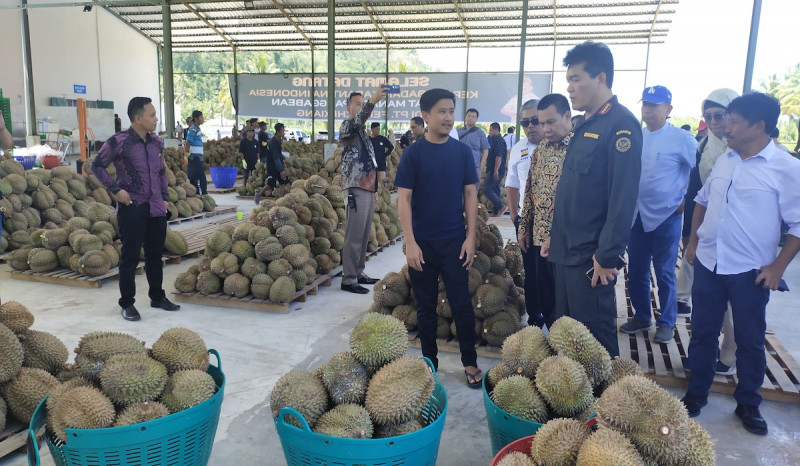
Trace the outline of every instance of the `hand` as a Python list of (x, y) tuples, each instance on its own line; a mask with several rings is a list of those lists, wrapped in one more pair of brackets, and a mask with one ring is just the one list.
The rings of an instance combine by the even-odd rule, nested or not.
[(378, 195), (377, 191), (373, 193), (374, 202), (377, 204), (378, 202)]
[(407, 263), (409, 267), (413, 269), (422, 272), (422, 265), (424, 264), (424, 260), (422, 252), (418, 245), (413, 241), (406, 241), (406, 253)]
[(127, 206), (131, 204), (131, 200), (128, 192), (123, 189), (122, 188), (115, 196), (115, 198), (117, 202)]
[(693, 240), (690, 238), (684, 252), (684, 256), (688, 264), (694, 265), (694, 261), (696, 256), (697, 240)]
[(761, 271), (758, 275), (755, 280), (756, 285), (762, 284), (762, 288), (777, 291), (779, 285), (783, 274), (784, 270), (772, 263), (761, 268)]
[(370, 99), (370, 101), (374, 104), (378, 103), (385, 95), (385, 93), (384, 84), (380, 84), (376, 89), (374, 93)]
[(686, 248), (688, 244), (689, 240), (689, 237), (682, 236), (681, 239), (680, 252), (683, 254), (685, 254)]
[(522, 252), (527, 253), (530, 246), (530, 236), (531, 235), (527, 234), (522, 235), (518, 234), (518, 241), (520, 248)]
[(549, 256), (550, 240), (549, 236), (548, 238), (547, 238), (543, 241), (540, 252), (540, 256), (545, 258)]
[(475, 239), (473, 238), (467, 237), (462, 245), (461, 251), (458, 259), (463, 259), (464, 261), (462, 264), (468, 271), (474, 261), (475, 253)]
[(593, 254), (593, 259), (594, 269), (592, 277), (591, 285), (593, 288), (597, 286), (599, 279), (600, 284), (604, 285), (608, 285), (613, 278), (619, 274), (619, 270), (612, 268), (603, 268), (597, 261)]
[(499, 179), (499, 174), (497, 170), (495, 170), (493, 174), (493, 179), (496, 181), (500, 180)]

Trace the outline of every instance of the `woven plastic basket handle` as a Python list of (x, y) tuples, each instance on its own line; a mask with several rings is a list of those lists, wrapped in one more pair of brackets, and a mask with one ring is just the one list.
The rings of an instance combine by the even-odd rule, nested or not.
[(429, 366), (429, 367), (433, 375), (435, 382), (438, 383), (438, 379), (436, 371), (431, 360), (424, 356), (420, 358)]
[(208, 349), (208, 352), (216, 357), (217, 363), (216, 365), (219, 370), (222, 371), (220, 354), (219, 353), (216, 349), (210, 348), (212, 349)]
[(41, 463), (37, 438), (37, 432), (44, 426), (47, 414), (46, 405), (47, 395), (38, 405), (33, 415), (28, 429), (27, 446), (28, 466), (39, 466)]
[(291, 415), (300, 420), (302, 426), (302, 430), (312, 434), (312, 431), (307, 422), (301, 413), (295, 409), (291, 407), (284, 407), (280, 410), (277, 421), (278, 422), (289, 428), (301, 429), (294, 425), (286, 423), (284, 419), (285, 415)]

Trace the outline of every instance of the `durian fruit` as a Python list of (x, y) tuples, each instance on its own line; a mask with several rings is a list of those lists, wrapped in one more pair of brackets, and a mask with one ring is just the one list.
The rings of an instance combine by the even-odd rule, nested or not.
[(421, 422), (420, 418), (415, 418), (405, 422), (397, 424), (388, 424), (375, 426), (374, 438), (388, 438), (408, 434), (420, 430), (424, 427), (423, 422)]
[(152, 346), (151, 352), (154, 359), (165, 365), (169, 373), (177, 372), (182, 370), (193, 369), (204, 371), (208, 368), (209, 362), (208, 350), (202, 338), (196, 332), (185, 328), (177, 327), (166, 330)]
[(29, 330), (19, 336), (20, 341), (23, 347), (25, 354), (23, 366), (36, 368), (44, 370), (54, 375), (61, 371), (69, 358), (69, 350), (59, 338), (50, 333), (33, 330)]
[(73, 388), (80, 387), (90, 387), (97, 388), (94, 384), (81, 377), (74, 377), (70, 379), (62, 382), (51, 390), (46, 402), (46, 404), (48, 411), (52, 411), (55, 404), (58, 400), (60, 396)]
[(360, 362), (369, 367), (376, 368), (400, 357), (405, 354), (408, 348), (408, 338), (405, 326), (402, 322), (392, 316), (375, 313), (367, 313), (361, 318), (352, 331), (350, 338), (350, 344), (353, 354)]
[(0, 432), (2, 432), (5, 428), (7, 421), (7, 416), (8, 412), (6, 403), (2, 397), (0, 397)]
[(329, 362), (322, 367), (322, 381), (332, 402), (336, 405), (351, 403), (363, 404), (369, 382), (367, 370), (350, 352), (342, 352), (333, 355)]
[(205, 254), (213, 258), (224, 252), (229, 252), (232, 245), (232, 237), (220, 229), (218, 229), (207, 238), (206, 243)]
[(242, 298), (246, 296), (250, 293), (250, 280), (245, 276), (240, 273), (233, 273), (225, 278), (223, 282), (223, 292), (227, 295), (233, 296), (238, 298)]
[(507, 337), (518, 331), (520, 326), (519, 320), (519, 316), (508, 312), (499, 312), (483, 320), (481, 337), (490, 345), (495, 346), (501, 346)]
[(254, 297), (260, 299), (266, 299), (269, 297), (269, 293), (270, 289), (274, 283), (274, 280), (268, 275), (264, 273), (255, 275), (252, 279), (250, 286), (250, 290)]
[(693, 419), (689, 419), (689, 428), (687, 452), (685, 456), (676, 464), (679, 466), (712, 466), (716, 464), (716, 454), (714, 444), (709, 432)]
[(547, 422), (548, 416), (547, 406), (538, 393), (531, 379), (521, 375), (513, 375), (497, 382), (491, 394), (492, 401), (501, 409), (520, 418), (539, 423)]
[(141, 423), (164, 417), (170, 414), (169, 409), (162, 403), (153, 401), (144, 402), (132, 404), (123, 409), (118, 415), (114, 424), (115, 427), (130, 425)]
[(82, 337), (76, 350), (74, 369), (77, 375), (93, 382), (99, 382), (99, 375), (106, 360), (116, 354), (146, 354), (147, 350), (142, 342), (134, 337), (127, 334), (114, 332), (92, 332)]
[(180, 273), (177, 277), (175, 281), (174, 286), (176, 290), (182, 293), (190, 293), (195, 291), (196, 287), (198, 274), (194, 274), (188, 271)]
[(516, 374), (516, 372), (511, 372), (507, 370), (505, 366), (501, 363), (494, 366), (488, 371), (486, 375), (487, 379), (487, 390), (491, 391), (497, 384), (501, 380), (512, 375)]
[(521, 330), (507, 337), (503, 343), (502, 348), (502, 364), (508, 372), (520, 374), (532, 379), (535, 375), (539, 365), (543, 360), (551, 355), (551, 350), (544, 332), (538, 326), (527, 326)]
[(0, 323), (0, 353), (3, 357), (0, 357), (0, 384), (11, 380), (14, 376), (22, 367), (24, 359), (24, 352), (23, 347), (15, 334), (9, 328)]
[(27, 307), (16, 301), (8, 301), (0, 305), (0, 324), (2, 324), (9, 328), (13, 333), (23, 333), (34, 323), (34, 315), (28, 311)]
[(269, 295), (270, 301), (277, 303), (288, 303), (296, 293), (296, 286), (294, 281), (291, 277), (285, 276), (280, 276), (275, 281), (270, 288)]
[(83, 429), (88, 429), (109, 427), (113, 424), (116, 414), (112, 401), (99, 390), (93, 387), (82, 387), (73, 388), (61, 394), (48, 415), (47, 425), (60, 442), (67, 442), (66, 428)]
[(188, 250), (188, 245), (186, 240), (182, 234), (171, 229), (167, 228), (166, 236), (164, 244), (164, 249), (168, 252), (180, 256), (187, 254)]
[(232, 274), (238, 272), (239, 268), (239, 259), (234, 254), (227, 252), (222, 252), (214, 258), (211, 263), (211, 271), (219, 277), (223, 279)]
[[(281, 409), (288, 406), (297, 410), (312, 429), (327, 408), (328, 404), (327, 392), (321, 381), (310, 372), (302, 370), (293, 370), (282, 376), (275, 385), (270, 396), (270, 408), (274, 418), (278, 416)], [(302, 427), (299, 420), (288, 414), (284, 420), (289, 423), (298, 427)]]
[(365, 406), (374, 422), (378, 424), (393, 424), (405, 422), (418, 416), (430, 397), (434, 389), (435, 381), (430, 368), (423, 360), (412, 357), (404, 356), (393, 361), (380, 369), (372, 378), (369, 384), (365, 401)]
[(535, 379), (536, 388), (548, 404), (558, 416), (570, 417), (581, 412), (592, 402), (592, 388), (582, 366), (574, 360), (565, 356), (551, 356), (540, 363)]
[(537, 430), (531, 445), (531, 457), (540, 464), (551, 466), (570, 466), (575, 464), (581, 446), (591, 433), (591, 429), (583, 423), (574, 419), (558, 418), (549, 421)]
[(195, 369), (190, 369), (173, 373), (169, 377), (159, 400), (169, 409), (171, 413), (175, 413), (199, 404), (211, 398), (216, 392), (216, 384), (213, 378), (206, 372)]
[(608, 379), (605, 383), (609, 386), (612, 385), (622, 378), (628, 375), (645, 375), (640, 365), (635, 361), (629, 358), (621, 358), (617, 356), (610, 362), (610, 370)]
[(39, 403), (49, 394), (51, 390), (61, 384), (52, 375), (45, 371), (40, 369), (30, 368), (23, 367), (4, 387), (4, 396), (8, 404), (10, 412), (20, 421), (24, 423), (29, 423), (34, 412)]
[(196, 282), (196, 287), (197, 291), (206, 296), (220, 292), (222, 285), (222, 279), (210, 270), (203, 271), (198, 274)]
[(416, 308), (410, 305), (401, 305), (394, 308), (391, 312), (392, 316), (403, 322), (405, 326), (408, 331), (414, 331), (417, 327), (417, 312)]
[(675, 464), (685, 457), (688, 448), (689, 426), (689, 419), (685, 406), (674, 396), (644, 376), (631, 375), (622, 378), (603, 392), (598, 403), (598, 420), (601, 425), (615, 429), (626, 435), (634, 444), (643, 456), (656, 462), (664, 464)]
[(583, 443), (578, 453), (576, 466), (599, 466), (604, 465), (627, 466), (644, 466), (644, 462), (639, 453), (629, 439), (620, 433), (612, 429), (606, 428), (600, 428), (589, 436)]
[(345, 438), (368, 439), (373, 438), (373, 425), (369, 414), (365, 408), (357, 404), (348, 403), (339, 405), (322, 415), (314, 427), (314, 432), (325, 435)]
[(530, 456), (524, 453), (515, 451), (509, 453), (500, 460), (495, 466), (536, 466), (536, 464)]
[(580, 363), (584, 368), (593, 387), (601, 386), (608, 378), (610, 371), (610, 357), (608, 352), (592, 334), (584, 324), (568, 316), (562, 316), (554, 322), (549, 331), (549, 341), (551, 346), (557, 354), (565, 355)]
[(99, 376), (103, 392), (119, 405), (123, 406), (157, 399), (163, 390), (167, 380), (167, 369), (163, 364), (151, 358), (145, 354), (120, 354), (110, 357), (105, 363)]

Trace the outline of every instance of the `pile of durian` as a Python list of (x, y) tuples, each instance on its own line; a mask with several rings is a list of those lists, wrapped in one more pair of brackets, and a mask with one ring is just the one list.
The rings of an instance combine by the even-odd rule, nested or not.
[[(552, 326), (548, 340), (538, 327), (527, 327), (506, 339), (502, 351), (502, 362), (487, 372), (487, 389), (493, 402), (500, 408), (518, 417), (544, 425), (537, 431), (529, 454), (517, 453), (506, 456), (497, 466), (570, 465), (714, 465), (716, 460), (713, 442), (704, 428), (689, 418), (684, 405), (674, 396), (645, 377), (639, 365), (631, 359), (610, 359), (608, 353), (583, 324), (569, 317), (560, 317)], [(594, 433), (584, 422), (596, 413), (599, 427)]]
[[(484, 206), (479, 206), (479, 216), (477, 223), (475, 259), (469, 271), (469, 292), (472, 297), (476, 336), (493, 346), (501, 346), (506, 338), (520, 329), (521, 316), (525, 314), (524, 289), (524, 275), (521, 252), (517, 243), (509, 242), (504, 248), (502, 236), (496, 225), (486, 223), (488, 216)], [(411, 288), (407, 264), (402, 267), (400, 272), (390, 272), (375, 285), (372, 305), (368, 311), (383, 314), (390, 314), (404, 322), (409, 332), (417, 328), (417, 307)], [(446, 339), (457, 337), (456, 331), (443, 280), (439, 278), (439, 294), (436, 311), (438, 316), (437, 338)]]
[(193, 331), (183, 328), (173, 328), (164, 332), (150, 348), (133, 336), (115, 332), (89, 332), (81, 338), (73, 364), (67, 364), (69, 351), (62, 341), (52, 334), (31, 329), (34, 317), (23, 304), (12, 301), (0, 305), (0, 382), (0, 431), (4, 428), (8, 415), (28, 425), (37, 406), (47, 395), (47, 429), (60, 442), (67, 442), (65, 428), (88, 429), (135, 424), (159, 418), (195, 406), (213, 396), (217, 389), (215, 382), (207, 372), (208, 354), (204, 341)]
[[(424, 419), (422, 411), (434, 390), (435, 380), (430, 366), (421, 359), (405, 355), (408, 345), (404, 324), (391, 316), (366, 313), (354, 328), (350, 337), (351, 351), (334, 354), (329, 361), (312, 372), (304, 370), (293, 370), (281, 377), (271, 392), (270, 408), (276, 418), (283, 407), (292, 407), (300, 413), (313, 431), (320, 434), (338, 437), (362, 439), (394, 437), (420, 430), (436, 419)], [(302, 425), (294, 416), (287, 415), (284, 420), (294, 425)]]
[(240, 174), (242, 170), (242, 160), (238, 150), (241, 140), (240, 138), (225, 137), (218, 140), (209, 140), (204, 143), (204, 152), (203, 156), (204, 162), (204, 167), (207, 171), (209, 167), (223, 166), (238, 167)]
[[(479, 194), (479, 203), (483, 205), (489, 212), (493, 212), (494, 208), (493, 204), (488, 198), (485, 194), (483, 187), (485, 186), (485, 183), (488, 176), (485, 172), (481, 174), (481, 188)], [(506, 191), (505, 186), (505, 177), (498, 181), (500, 188), (500, 193), (501, 201), (503, 205), (508, 206), (508, 200)], [(524, 185), (521, 190), (524, 192)]]

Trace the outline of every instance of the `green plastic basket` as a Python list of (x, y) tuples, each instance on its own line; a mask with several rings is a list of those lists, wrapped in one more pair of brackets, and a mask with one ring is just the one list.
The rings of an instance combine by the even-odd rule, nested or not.
[[(422, 429), (405, 435), (380, 439), (350, 439), (335, 437), (314, 433), (298, 410), (288, 407), (282, 408), (274, 420), (288, 466), (312, 465), (317, 466), (435, 466), (438, 454), (439, 446), (444, 426), (448, 400), (444, 387), (439, 383), (434, 370), (435, 387), (432, 395), (423, 409), (421, 414), (427, 425)], [(284, 417), (289, 414), (298, 418), (303, 425), (302, 429), (285, 422)], [(432, 363), (426, 358), (421, 358), (432, 367)]]
[(483, 398), (492, 448), (492, 454), (495, 455), (503, 448), (516, 440), (533, 435), (534, 435), (543, 424), (538, 423), (518, 417), (498, 407), (490, 398), (487, 385), (487, 378), (483, 377)]
[[(45, 438), (56, 466), (167, 466), (207, 465), (213, 444), (223, 399), (225, 377), (221, 369), (220, 354), (214, 349), (208, 349), (217, 358), (217, 366), (209, 365), (207, 372), (216, 380), (217, 393), (201, 404), (165, 417), (134, 425), (99, 429), (66, 429), (68, 440), (65, 445), (46, 433)], [(39, 405), (33, 415), (28, 433), (28, 465), (37, 466), (41, 464), (36, 434), (45, 424), (47, 414), (46, 397)]]

